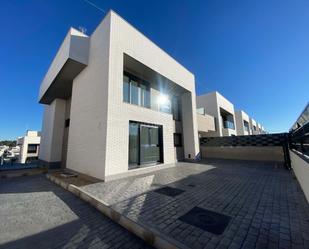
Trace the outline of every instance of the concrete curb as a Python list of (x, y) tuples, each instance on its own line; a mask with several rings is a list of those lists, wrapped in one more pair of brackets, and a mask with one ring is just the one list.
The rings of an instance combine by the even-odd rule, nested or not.
[(105, 202), (88, 193), (75, 185), (66, 183), (53, 176), (49, 174), (46, 174), (47, 179), (51, 181), (72, 193), (91, 205), (106, 216), (113, 220), (115, 222), (134, 234), (139, 237), (152, 246), (159, 249), (190, 249), (180, 242), (166, 236), (157, 230), (152, 228), (149, 228), (137, 223), (115, 210)]

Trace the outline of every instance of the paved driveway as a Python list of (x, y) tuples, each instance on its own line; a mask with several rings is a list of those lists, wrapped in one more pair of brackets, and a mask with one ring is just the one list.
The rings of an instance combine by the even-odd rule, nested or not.
[(18, 249), (27, 248), (126, 248), (149, 248), (144, 242), (127, 231), (104, 216), (96, 210), (70, 193), (50, 182), (42, 175), (4, 179), (0, 179), (0, 248), (14, 248)]
[[(205, 248), (247, 248), (309, 248), (309, 208), (299, 184), (289, 171), (275, 164), (220, 160), (210, 160), (202, 164), (179, 163), (177, 167), (165, 169), (142, 175), (109, 182), (87, 184), (81, 188), (109, 204), (116, 210), (131, 219), (142, 225), (151, 227), (191, 248), (200, 249)], [(228, 219), (229, 216), (230, 220), (222, 233), (215, 234), (223, 227), (224, 219)], [(155, 190), (167, 186), (177, 190), (164, 192)], [(184, 217), (188, 213), (194, 216)], [(209, 213), (200, 213), (205, 210)], [(206, 223), (211, 225), (205, 228)], [(189, 223), (194, 220), (196, 224)], [(220, 215), (215, 216), (214, 212)]]

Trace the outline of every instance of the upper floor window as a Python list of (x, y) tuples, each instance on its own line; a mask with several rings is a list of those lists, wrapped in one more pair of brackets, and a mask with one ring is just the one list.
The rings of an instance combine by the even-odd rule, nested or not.
[(150, 108), (150, 91), (149, 84), (135, 77), (125, 73), (123, 77), (123, 101), (125, 102)]
[(198, 114), (205, 115), (205, 108), (203, 107), (199, 108), (196, 109), (198, 110), (196, 110)]
[(38, 145), (36, 144), (28, 144), (27, 153), (36, 153), (37, 151), (37, 149)]

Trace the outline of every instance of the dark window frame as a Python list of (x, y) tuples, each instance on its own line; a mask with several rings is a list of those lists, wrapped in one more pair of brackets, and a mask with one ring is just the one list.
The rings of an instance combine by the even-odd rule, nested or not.
[[(28, 144), (27, 149), (27, 153), (29, 154), (33, 154), (38, 152), (38, 149), (39, 145), (37, 144)], [(35, 151), (34, 149), (30, 149), (28, 148), (32, 146), (35, 147)]]
[[(174, 142), (174, 147), (182, 147), (183, 145), (182, 138), (182, 134), (180, 133), (175, 133), (173, 134)], [(176, 138), (178, 135), (178, 139), (179, 143), (176, 143)]]
[(68, 128), (70, 125), (70, 118), (69, 118), (65, 120), (65, 128)]

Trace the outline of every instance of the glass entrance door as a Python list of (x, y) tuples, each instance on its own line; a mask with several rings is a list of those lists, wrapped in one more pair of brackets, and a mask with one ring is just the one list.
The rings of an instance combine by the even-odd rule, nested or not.
[(140, 157), (141, 155), (140, 162), (141, 164), (156, 163), (160, 161), (160, 153), (159, 132), (159, 128), (153, 126), (141, 125), (140, 138)]
[(151, 164), (162, 162), (162, 135), (161, 126), (151, 125), (134, 122), (130, 122), (129, 127), (129, 169), (136, 168)]

